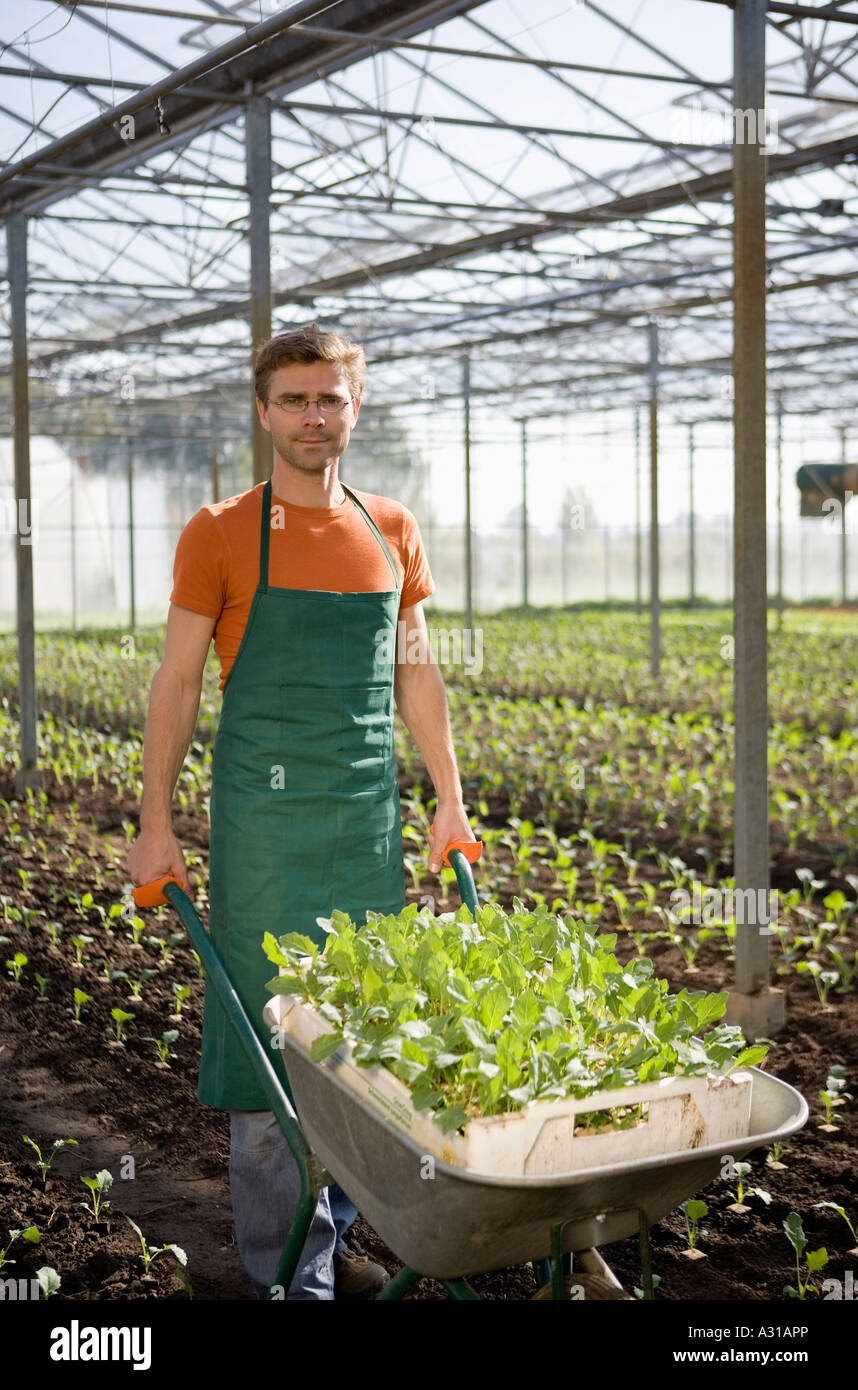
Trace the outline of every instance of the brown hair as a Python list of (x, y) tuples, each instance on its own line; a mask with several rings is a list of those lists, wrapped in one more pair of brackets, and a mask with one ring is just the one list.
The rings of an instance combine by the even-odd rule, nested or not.
[(260, 400), (266, 400), (271, 376), (278, 368), (295, 363), (307, 363), (322, 361), (343, 365), (346, 373), (352, 398), (358, 398), (363, 390), (366, 366), (363, 349), (337, 333), (323, 330), (314, 322), (302, 327), (273, 337), (261, 346), (255, 360), (255, 393)]

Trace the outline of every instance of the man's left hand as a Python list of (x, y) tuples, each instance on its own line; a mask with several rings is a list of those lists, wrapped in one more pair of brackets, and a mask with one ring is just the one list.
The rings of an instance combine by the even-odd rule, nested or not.
[(431, 850), (429, 864), (429, 872), (438, 873), (442, 866), (442, 853), (452, 841), (461, 839), (473, 841), (477, 838), (472, 831), (464, 805), (461, 801), (449, 803), (439, 803), (429, 833)]

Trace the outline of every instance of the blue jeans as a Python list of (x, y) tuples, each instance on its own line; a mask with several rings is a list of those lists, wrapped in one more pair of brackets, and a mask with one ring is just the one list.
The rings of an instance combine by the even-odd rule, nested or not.
[[(299, 1169), (272, 1111), (230, 1111), (230, 1149), (229, 1174), (236, 1238), (240, 1257), (257, 1297), (264, 1300), (275, 1277), (279, 1260), (300, 1198)], [(332, 1184), (320, 1192), (314, 1217), (292, 1282), (286, 1296), (287, 1300), (332, 1300), (334, 1296), (333, 1254), (346, 1248), (344, 1234), (358, 1214), (355, 1206), (338, 1185)]]

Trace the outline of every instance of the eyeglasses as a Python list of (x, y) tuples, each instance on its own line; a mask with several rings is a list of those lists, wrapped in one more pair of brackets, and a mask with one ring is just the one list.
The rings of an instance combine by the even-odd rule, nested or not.
[(267, 403), (276, 405), (286, 412), (292, 414), (304, 412), (311, 403), (316, 405), (322, 414), (340, 414), (351, 404), (351, 400), (335, 395), (320, 395), (316, 400), (311, 402), (308, 397), (301, 395), (286, 395), (277, 400), (268, 399)]

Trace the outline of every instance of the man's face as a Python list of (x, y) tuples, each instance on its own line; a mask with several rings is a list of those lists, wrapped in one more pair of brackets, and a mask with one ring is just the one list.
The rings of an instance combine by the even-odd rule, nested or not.
[[(295, 363), (277, 369), (270, 377), (267, 403), (256, 400), (262, 424), (270, 432), (277, 454), (292, 466), (308, 473), (319, 474), (345, 451), (359, 408), (359, 401), (352, 403), (349, 399), (351, 392), (345, 369), (339, 364), (319, 362)], [(326, 395), (350, 401), (342, 412), (326, 411), (313, 402)], [(305, 396), (310, 403), (302, 411), (288, 412), (276, 403), (291, 396)]]

